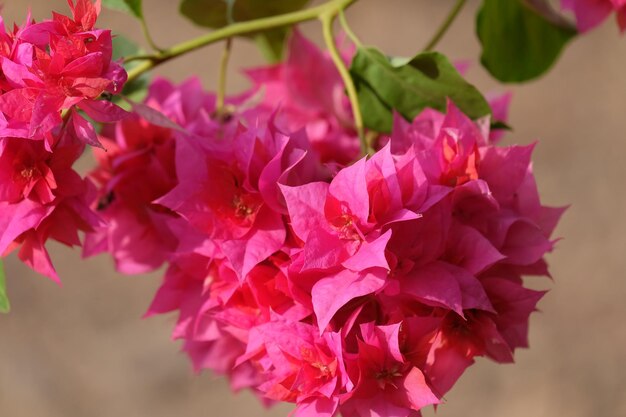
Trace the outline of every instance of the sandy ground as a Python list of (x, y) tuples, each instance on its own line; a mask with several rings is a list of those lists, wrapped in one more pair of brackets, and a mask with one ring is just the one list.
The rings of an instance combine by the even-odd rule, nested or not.
[[(518, 352), (516, 365), (502, 367), (481, 359), (460, 381), (437, 412), (438, 417), (556, 417), (626, 417), (626, 197), (624, 182), (626, 175), (626, 37), (619, 37), (613, 21), (573, 43), (547, 78), (516, 88), (510, 123), (516, 129), (507, 142), (527, 143), (541, 138), (535, 157), (535, 169), (544, 200), (553, 205), (573, 204), (557, 231), (565, 237), (549, 260), (555, 281), (535, 280), (533, 287), (552, 289), (539, 306), (543, 312), (532, 317), (531, 350)], [(13, 312), (0, 318), (0, 417), (197, 417), (286, 416), (290, 408), (284, 405), (265, 412), (249, 394), (231, 395), (224, 381), (207, 373), (197, 377), (168, 335), (175, 318), (140, 319), (160, 281), (159, 276), (121, 277), (113, 273), (111, 261), (106, 257), (81, 262), (78, 253), (55, 246), (54, 259), (64, 282), (63, 289), (35, 275), (10, 257), (6, 265)], [(419, 50), (453, 2), (449, 0), (363, 0), (348, 14), (354, 28), (366, 43), (372, 42), (392, 55), (410, 55)], [(176, 16), (176, 0), (145, 0), (147, 16), (158, 43), (165, 46), (202, 32)], [(216, 84), (216, 63), (220, 47), (212, 47), (160, 68), (158, 73), (180, 81), (194, 68), (209, 89)], [(442, 51), (455, 58), (477, 58), (478, 46), (472, 28), (477, 2), (472, 1), (440, 46)], [(5, 21), (22, 20), (29, 2), (38, 20), (48, 15), (50, 9), (67, 11), (63, 0), (5, 0)], [(105, 12), (99, 25), (120, 30), (136, 39), (141, 39), (137, 25), (125, 15)], [(233, 68), (262, 62), (254, 47), (243, 41), (235, 43)], [(469, 72), (469, 78), (484, 90), (502, 89), (477, 65)], [(246, 81), (239, 75), (230, 78), (230, 91), (245, 89)], [(317, 24), (307, 24), (304, 31), (319, 39)]]

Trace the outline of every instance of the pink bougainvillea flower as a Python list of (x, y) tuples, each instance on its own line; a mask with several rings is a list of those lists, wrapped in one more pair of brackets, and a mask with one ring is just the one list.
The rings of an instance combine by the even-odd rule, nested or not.
[[(177, 183), (175, 164), (175, 136), (171, 129), (153, 125), (136, 114), (112, 126), (105, 127), (101, 140), (105, 149), (93, 150), (99, 166), (89, 174), (99, 188), (96, 209), (107, 222), (106, 226), (86, 236), (84, 255), (91, 256), (101, 252), (109, 252), (115, 260), (116, 268), (121, 272), (130, 274), (146, 272), (159, 267), (176, 249), (178, 242), (172, 229), (178, 218), (176, 214), (154, 202), (172, 189)], [(172, 94), (161, 97), (159, 87), (163, 83), (159, 82), (153, 85), (146, 99), (146, 104), (173, 117), (177, 109), (175, 100), (170, 99)]]
[[(118, 120), (126, 114), (110, 102), (96, 99), (103, 93), (120, 93), (126, 78), (126, 73), (121, 65), (112, 61), (112, 39), (110, 30), (98, 30), (93, 28), (100, 9), (100, 3), (93, 4), (86, 0), (78, 0), (76, 4), (69, 2), (73, 14), (72, 18), (55, 13), (52, 20), (32, 24), (29, 18), (24, 26), (2, 37), (3, 51), (0, 55), (0, 63), (3, 93), (0, 97), (0, 111), (2, 115), (0, 122), (0, 136), (45, 140), (47, 149), (51, 150), (54, 130), (62, 124), (61, 111), (67, 111), (77, 106), (98, 122), (106, 122)], [(77, 114), (72, 114), (73, 124), (77, 138), (93, 145), (97, 145), (95, 133), (87, 121)]]
[(578, 29), (582, 32), (586, 32), (601, 24), (611, 13), (615, 12), (618, 25), (622, 33), (626, 30), (626, 0), (561, 0), (561, 4), (563, 8), (574, 12), (576, 18)]
[(334, 416), (339, 404), (339, 394), (344, 390), (350, 390), (353, 386), (352, 381), (348, 378), (342, 355), (342, 343), (340, 335), (336, 333), (327, 333), (320, 337), (315, 327), (304, 323), (275, 320), (256, 327), (251, 331), (246, 353), (239, 359), (258, 363), (263, 372), (265, 381), (258, 388), (266, 397), (273, 400), (294, 402), (298, 405), (293, 415), (300, 416)]
[(288, 184), (293, 185), (319, 178), (324, 175), (306, 140), (301, 139), (302, 132), (286, 136), (271, 125), (266, 129), (246, 129), (239, 125), (231, 137), (214, 137), (208, 141), (201, 141), (192, 137), (177, 141), (176, 152), (178, 185), (157, 202), (179, 214), (195, 228), (220, 243), (220, 247), (242, 279), (259, 263), (280, 249), (285, 242), (286, 231), (282, 213), (286, 211), (282, 197), (278, 190), (278, 184)]
[(346, 360), (349, 372), (353, 380), (358, 381), (354, 391), (350, 394), (350, 399), (343, 404), (341, 409), (342, 415), (358, 417), (370, 415), (383, 416), (406, 417), (419, 415), (419, 410), (428, 405), (438, 404), (440, 400), (429, 385), (423, 372), (416, 366), (405, 359), (400, 346), (400, 324), (377, 326), (372, 323), (361, 324), (360, 330), (362, 339), (358, 338), (358, 351), (352, 355), (348, 355)]
[[(153, 202), (180, 216), (174, 230), (178, 244), (169, 258), (170, 266), (148, 314), (180, 312), (173, 336), (181, 340), (196, 369), (209, 369), (229, 376), (233, 389), (249, 388), (264, 401), (294, 402), (296, 416), (419, 417), (421, 408), (438, 403), (478, 355), (500, 362), (512, 362), (515, 349), (527, 346), (528, 319), (544, 293), (525, 289), (521, 278), (523, 274), (547, 275), (544, 255), (555, 246), (551, 236), (564, 209), (545, 207), (540, 202), (530, 162), (534, 145), (498, 147), (485, 119), (474, 123), (451, 102), (445, 115), (429, 108), (410, 123), (397, 117), (389, 140), (374, 155), (343, 166), (347, 160), (327, 158), (305, 122), (290, 128), (306, 128), (289, 134), (289, 124), (281, 125), (281, 119), (292, 117), (299, 101), (328, 112), (330, 102), (307, 84), (313, 79), (319, 85), (332, 78), (322, 67), (317, 74), (302, 75), (308, 68), (290, 63), (273, 69), (282, 75), (268, 82), (280, 108), (267, 117), (266, 100), (256, 108), (235, 109), (230, 120), (216, 120), (206, 109), (189, 119), (168, 113), (187, 131), (175, 133), (175, 187)], [(505, 120), (509, 95), (493, 100), (494, 114)], [(181, 98), (173, 108), (188, 109), (211, 100), (194, 100), (195, 106)], [(176, 89), (158, 88), (162, 104)], [(284, 94), (291, 82), (300, 88), (293, 96)], [(315, 112), (301, 115), (305, 121), (320, 116)], [(323, 162), (338, 162), (331, 170)], [(296, 78), (285, 82), (283, 72)]]
[(82, 152), (83, 146), (75, 142), (65, 143), (71, 139), (65, 139), (57, 144), (54, 154), (44, 149), (43, 142), (28, 141), (20, 138), (3, 138), (0, 142), (0, 223), (0, 252), (4, 255), (19, 247), (18, 257), (38, 272), (58, 281), (58, 277), (53, 267), (44, 245), (47, 240), (53, 239), (70, 246), (81, 244), (77, 231), (90, 231), (102, 222), (88, 207), (88, 200), (94, 192), (93, 187), (89, 182), (85, 181), (72, 169), (72, 165)]
[[(257, 107), (258, 114), (271, 115), (278, 108), (280, 109), (275, 119), (277, 126), (286, 131), (295, 131), (304, 127), (312, 146), (320, 155), (323, 162), (336, 162), (342, 165), (349, 163), (358, 156), (359, 144), (342, 80), (332, 60), (314, 44), (305, 38), (296, 29), (289, 40), (286, 62), (274, 66), (247, 70), (247, 74), (255, 84), (255, 88), (263, 94), (263, 100)], [(351, 54), (346, 53), (346, 59)]]

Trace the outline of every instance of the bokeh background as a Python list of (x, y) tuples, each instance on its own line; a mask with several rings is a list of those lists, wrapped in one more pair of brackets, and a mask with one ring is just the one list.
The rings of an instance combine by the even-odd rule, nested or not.
[[(626, 36), (619, 37), (614, 20), (595, 31), (574, 41), (551, 72), (544, 78), (520, 87), (499, 86), (476, 62), (467, 77), (484, 91), (511, 89), (515, 94), (509, 122), (515, 129), (506, 142), (527, 143), (540, 139), (533, 163), (544, 202), (555, 205), (572, 204), (556, 233), (564, 238), (549, 259), (554, 281), (533, 278), (532, 287), (551, 289), (532, 318), (531, 349), (517, 352), (515, 365), (503, 366), (479, 359), (447, 396), (447, 403), (437, 410), (438, 417), (555, 417), (626, 417), (626, 122)], [(175, 317), (141, 318), (160, 282), (159, 274), (131, 277), (117, 276), (108, 257), (82, 261), (78, 252), (55, 246), (52, 254), (63, 281), (63, 289), (32, 273), (12, 256), (5, 263), (13, 312), (0, 317), (0, 417), (198, 417), (287, 416), (291, 407), (281, 406), (265, 411), (248, 393), (231, 394), (225, 381), (210, 374), (195, 375), (176, 343), (168, 338)], [(390, 55), (409, 56), (420, 50), (454, 2), (450, 0), (362, 0), (347, 13), (352, 26), (365, 43), (375, 44)], [(144, 0), (147, 17), (158, 45), (170, 45), (203, 32), (177, 15), (177, 0)], [(157, 73), (179, 81), (196, 72), (208, 90), (215, 87), (220, 46), (212, 46), (159, 68)], [(471, 1), (438, 48), (452, 58), (477, 60), (479, 49), (473, 26), (478, 1)], [(7, 24), (23, 21), (29, 4), (36, 19), (47, 18), (51, 9), (67, 13), (65, 0), (4, 0), (3, 16)], [(235, 69), (263, 63), (258, 51), (245, 41), (236, 41), (228, 85), (230, 93), (245, 89), (248, 83)], [(139, 26), (132, 18), (106, 10), (98, 24), (142, 42)], [(319, 41), (320, 29), (316, 22), (303, 25), (305, 33)]]

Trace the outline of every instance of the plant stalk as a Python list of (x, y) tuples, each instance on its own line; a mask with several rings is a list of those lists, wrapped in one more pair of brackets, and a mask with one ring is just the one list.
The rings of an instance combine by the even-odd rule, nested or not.
[(433, 37), (428, 43), (424, 49), (424, 51), (432, 51), (443, 37), (446, 33), (463, 8), (466, 3), (466, 0), (457, 0), (456, 4), (451, 10), (444, 21), (439, 28)]
[(203, 47), (219, 41), (237, 36), (295, 24), (310, 20), (318, 19), (322, 15), (330, 13), (335, 15), (358, 0), (332, 0), (315, 7), (290, 13), (243, 22), (235, 23), (213, 31), (205, 35), (176, 45), (159, 53), (142, 57), (133, 57), (133, 60), (141, 59), (145, 61), (128, 71), (128, 82), (135, 80), (144, 73), (165, 62)]
[(216, 113), (218, 116), (222, 116), (224, 112), (224, 108), (226, 92), (227, 74), (227, 69), (232, 47), (232, 38), (227, 38), (221, 60), (220, 64), (218, 86), (216, 98)]
[(345, 85), (346, 89), (351, 105), (355, 124), (355, 128), (359, 137), (361, 147), (361, 151), (364, 156), (370, 154), (370, 148), (365, 137), (363, 120), (359, 105), (357, 92), (351, 76), (336, 46), (333, 34), (333, 24), (337, 14), (336, 10), (335, 12), (328, 12), (321, 15), (320, 19), (322, 23), (324, 40), (333, 61)]

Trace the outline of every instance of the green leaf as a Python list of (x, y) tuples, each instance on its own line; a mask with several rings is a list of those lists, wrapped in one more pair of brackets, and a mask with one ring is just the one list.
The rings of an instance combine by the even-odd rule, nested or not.
[(10, 305), (6, 290), (5, 275), (3, 262), (0, 259), (0, 313), (8, 313), (10, 310)]
[(484, 0), (477, 17), (477, 33), (483, 48), (481, 59), (483, 66), (497, 79), (504, 82), (523, 82), (539, 77), (549, 69), (557, 59), (563, 48), (577, 33), (571, 25), (552, 10), (546, 0)]
[(490, 114), (491, 110), (486, 100), (474, 86), (466, 82), (444, 55), (436, 52), (422, 53), (411, 59), (394, 60), (393, 63), (379, 51), (373, 48), (359, 48), (353, 60), (350, 71), (355, 82), (366, 127), (382, 132), (390, 132), (392, 124), (392, 113), (394, 109), (410, 121), (425, 108), (430, 107), (445, 112), (448, 98), (452, 100), (462, 111), (472, 118), (477, 118)]
[[(239, 22), (278, 15), (296, 11), (305, 7), (310, 0), (189, 0), (183, 0), (180, 6), (180, 10), (182, 14), (198, 25), (214, 29), (223, 27), (233, 22)], [(288, 28), (277, 28), (266, 31), (250, 34), (245, 36), (254, 39), (266, 57), (271, 61), (281, 60)]]
[(502, 130), (511, 131), (513, 130), (511, 126), (506, 123), (502, 121), (493, 121), (490, 125), (490, 130)]
[(140, 19), (143, 19), (142, 0), (103, 0), (102, 2), (103, 6), (110, 9), (122, 11), (131, 14)]
[(256, 44), (265, 58), (270, 62), (276, 63), (282, 60), (284, 47), (285, 47), (286, 39), (289, 33), (289, 29), (283, 28), (279, 28), (266, 32), (257, 34), (254, 38)]
[(391, 132), (393, 124), (393, 109), (387, 106), (384, 102), (369, 85), (362, 83), (357, 86), (359, 106), (363, 116), (366, 127), (371, 128), (379, 132)]

